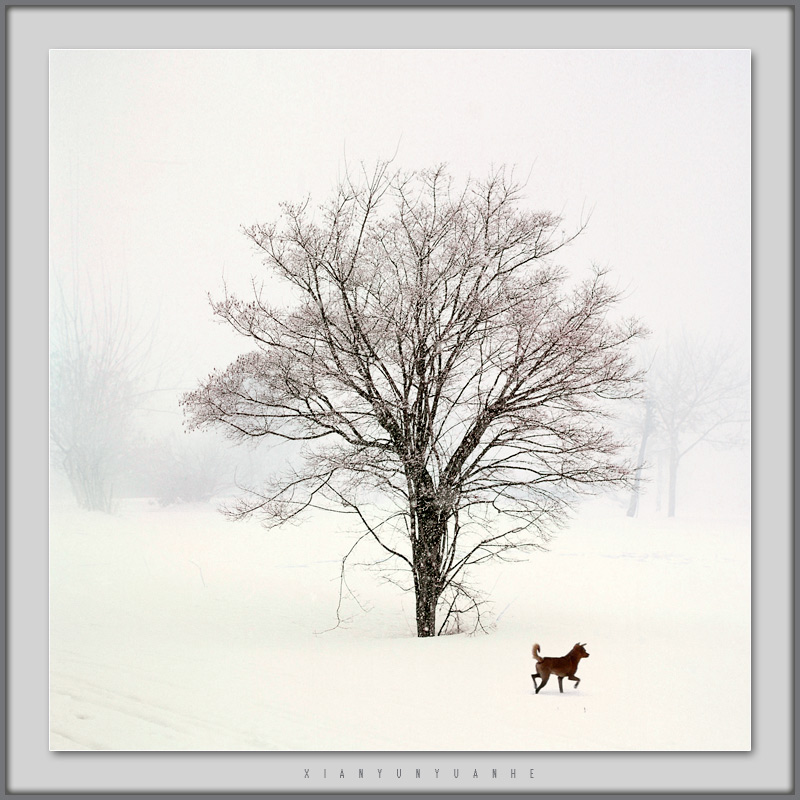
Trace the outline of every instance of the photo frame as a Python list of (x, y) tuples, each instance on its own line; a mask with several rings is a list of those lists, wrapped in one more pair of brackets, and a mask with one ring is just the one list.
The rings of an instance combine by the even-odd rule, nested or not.
[[(47, 694), (47, 441), (47, 278), (47, 58), (48, 48), (215, 47), (255, 47), (254, 26), (241, 24), (242, 16), (256, 9), (215, 9), (199, 24), (188, 16), (212, 10), (198, 7), (159, 9), (26, 7), (6, 6), (7, 78), (8, 394), (7, 553), (8, 609), (6, 791), (57, 794), (65, 792), (153, 793), (327, 793), (345, 790), (328, 778), (342, 770), (385, 769), (385, 775), (437, 769), (461, 775), (436, 792), (549, 793), (654, 792), (786, 792), (792, 788), (794, 714), (791, 705), (766, 702), (767, 691), (793, 698), (791, 574), (793, 563), (789, 439), (793, 412), (788, 403), (790, 388), (792, 266), (790, 198), (794, 196), (788, 109), (794, 19), (791, 5), (768, 8), (507, 8), (364, 9), (258, 8), (258, 14), (270, 14), (272, 39), (258, 47), (284, 46), (391, 47), (391, 35), (414, 47), (543, 47), (643, 47), (749, 47), (753, 53), (753, 188), (754, 192), (753, 305), (755, 426), (753, 476), (753, 749), (751, 753), (646, 754), (642, 753), (354, 754), (48, 753), (46, 745)], [(348, 786), (346, 790), (419, 794), (411, 778), (401, 783)], [(536, 15), (536, 26), (505, 26), (488, 18), (514, 11)], [(467, 784), (463, 778), (476, 770), (489, 775), (496, 768), (507, 779)], [(325, 16), (323, 44), (310, 33), (312, 17)], [(763, 658), (781, 643), (778, 669), (768, 671)], [(304, 784), (306, 770), (324, 771), (324, 778)], [(19, 431), (35, 431), (27, 448), (20, 448)], [(413, 23), (414, 14), (425, 15), (426, 30)], [(391, 26), (381, 22), (380, 14), (394, 14)], [(443, 32), (458, 28), (454, 42)], [(35, 387), (27, 397), (21, 387)]]

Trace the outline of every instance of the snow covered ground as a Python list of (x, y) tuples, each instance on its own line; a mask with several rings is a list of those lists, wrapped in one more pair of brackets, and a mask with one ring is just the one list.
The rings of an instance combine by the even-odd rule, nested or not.
[[(270, 532), (253, 522), (230, 523), (209, 506), (160, 508), (145, 501), (123, 501), (116, 516), (85, 512), (54, 502), (51, 514), (51, 750), (363, 750), (367, 751), (742, 750), (750, 749), (750, 531), (746, 518), (627, 518), (621, 506), (599, 499), (585, 505), (546, 551), (519, 563), (488, 565), (474, 574), (491, 597), (495, 626), (489, 634), (457, 635), (421, 640), (414, 637), (413, 599), (366, 570), (355, 573), (349, 581), (365, 610), (349, 599), (342, 609), (351, 621), (335, 630), (340, 560), (352, 535), (318, 519)], [(580, 664), (578, 690), (569, 683), (561, 695), (554, 677), (539, 695), (533, 694), (531, 644), (539, 641), (544, 655), (564, 655), (576, 641), (586, 642), (591, 656)]]

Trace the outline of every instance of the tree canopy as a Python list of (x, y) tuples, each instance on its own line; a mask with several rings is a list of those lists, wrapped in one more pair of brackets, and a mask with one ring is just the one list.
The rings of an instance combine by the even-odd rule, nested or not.
[[(388, 561), (408, 574), (416, 594), (418, 635), (441, 633), (451, 615), (477, 603), (464, 577), (467, 566), (541, 545), (564, 514), (575, 491), (626, 483), (630, 469), (620, 461), (621, 445), (608, 426), (609, 401), (632, 396), (639, 388), (628, 344), (643, 332), (639, 321), (615, 319), (620, 293), (609, 284), (605, 270), (593, 268), (584, 280), (575, 282), (553, 256), (582, 231), (566, 234), (558, 215), (525, 207), (522, 188), (504, 168), (457, 186), (444, 167), (405, 174), (383, 164), (360, 180), (344, 179), (330, 201), (316, 209), (310, 202), (283, 205), (279, 221), (245, 228), (268, 270), (292, 287), (293, 302), (274, 305), (257, 281), (247, 300), (228, 294), (213, 303), (214, 314), (250, 342), (251, 350), (211, 375), (183, 399), (193, 427), (219, 426), (235, 438), (273, 436), (305, 441), (304, 461), (266, 487), (250, 490), (231, 511), (235, 516), (256, 513), (278, 524), (313, 506), (355, 514)], [(437, 627), (437, 607), (445, 614)]]

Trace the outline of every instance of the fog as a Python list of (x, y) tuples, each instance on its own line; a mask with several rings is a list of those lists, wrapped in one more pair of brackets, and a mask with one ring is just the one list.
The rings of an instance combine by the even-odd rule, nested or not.
[[(750, 750), (750, 55), (748, 51), (50, 51), (50, 747), (55, 750)], [(521, 294), (512, 277), (502, 310), (466, 288), (483, 337), (476, 346), (483, 369), (462, 406), (460, 388), (447, 433), (466, 423), (459, 415), (476, 396), (479, 412), (505, 369), (506, 388), (521, 366), (538, 377), (540, 350), (519, 343), (543, 330), (545, 352), (565, 348), (564, 361), (546, 362), (563, 391), (542, 401), (524, 399), (501, 421), (506, 449), (492, 464), (485, 490), (440, 481), (433, 503), (423, 480), (441, 451), (429, 446), (425, 468), (403, 461), (408, 487), (392, 471), (392, 449), (372, 441), (341, 456), (352, 469), (338, 485), (322, 469), (304, 500), (297, 480), (268, 509), (279, 524), (266, 533), (255, 514), (235, 525), (217, 511), (295, 461), (300, 443), (255, 438), (256, 445), (234, 444), (216, 432), (188, 430), (180, 400), (190, 391), (193, 414), (213, 416), (227, 401), (225, 382), (208, 379), (254, 345), (217, 321), (209, 302), (231, 292), (248, 301), (263, 280), (270, 303), (289, 303), (290, 293), (267, 275), (245, 226), (277, 220), (281, 202), (328, 201), (344, 177), (392, 160), (392, 169), (419, 170), (445, 163), (458, 186), (504, 164), (525, 187), (525, 207), (560, 217), (564, 236), (586, 227), (570, 245), (551, 255), (574, 286), (599, 266), (622, 301), (606, 306), (604, 290), (560, 295), (546, 275)], [(569, 478), (613, 488), (549, 518), (559, 535), (494, 551), (497, 530), (477, 516), (472, 529), (486, 539), (466, 546), (461, 524), (475, 500), (498, 509), (509, 497), (535, 500), (508, 513), (538, 524), (537, 496), (528, 479), (551, 469), (556, 490)], [(582, 683), (533, 695), (531, 641), (559, 657), (580, 637), (594, 656), (580, 668)], [(310, 380), (286, 403), (311, 406), (318, 341), (295, 318), (292, 360), (303, 363)], [(606, 309), (636, 318), (650, 331), (630, 346), (643, 375), (640, 396), (631, 399), (626, 339), (605, 317)], [(360, 508), (384, 488), (398, 489), (407, 504), (371, 529)], [(417, 554), (434, 541), (459, 569), (476, 553), (468, 578)], [(666, 653), (693, 652), (696, 672), (719, 680), (687, 682)], [(510, 229), (519, 238), (550, 234), (548, 214), (527, 217)], [(421, 298), (432, 283), (401, 283), (385, 304), (369, 307), (389, 316), (393, 298)], [(614, 396), (617, 416), (601, 431), (593, 402)], [(315, 495), (335, 492), (351, 515), (324, 513)], [(617, 469), (617, 439), (636, 472), (633, 492)], [(248, 407), (248, 365), (230, 381), (231, 393)], [(425, 331), (416, 341), (430, 364), (444, 361)], [(529, 472), (515, 481), (504, 475), (507, 451)], [(735, 657), (721, 661), (708, 632), (719, 631)], [(374, 532), (385, 520), (401, 552), (388, 548)], [(489, 223), (474, 239), (482, 258), (490, 249)], [(529, 441), (533, 460), (558, 440), (551, 466), (546, 458), (524, 462)], [(444, 529), (430, 526), (445, 503), (453, 502)], [(360, 428), (362, 409), (347, 408), (341, 416)], [(619, 680), (620, 657), (639, 666)], [(347, 482), (364, 491), (355, 504)]]
[[(326, 201), (344, 172), (388, 158), (407, 170), (447, 163), (455, 177), (483, 176), (491, 165), (513, 165), (532, 208), (563, 214), (566, 230), (589, 220), (585, 232), (557, 258), (579, 278), (595, 263), (607, 267), (625, 295), (622, 311), (639, 316), (651, 331), (648, 352), (657, 353), (679, 337), (736, 343), (736, 370), (746, 375), (750, 357), (750, 59), (748, 51), (55, 51), (51, 52), (50, 149), (52, 343), (58, 348), (59, 286), (75, 314), (88, 320), (126, 315), (128, 330), (148, 355), (129, 379), (138, 398), (129, 421), (140, 447), (125, 456), (127, 477), (117, 490), (137, 493), (135, 476), (153, 468), (153, 448), (209, 452), (208, 439), (183, 433), (178, 399), (213, 369), (223, 367), (247, 346), (213, 320), (208, 296), (221, 297), (223, 285), (246, 294), (252, 276), (264, 275), (258, 255), (240, 227), (277, 218), (280, 201)], [(749, 450), (741, 436), (736, 447), (697, 446), (681, 467), (683, 509), (749, 511)], [(228, 476), (259, 473), (258, 456), (221, 444)], [(660, 507), (655, 490), (649, 492), (652, 510)]]

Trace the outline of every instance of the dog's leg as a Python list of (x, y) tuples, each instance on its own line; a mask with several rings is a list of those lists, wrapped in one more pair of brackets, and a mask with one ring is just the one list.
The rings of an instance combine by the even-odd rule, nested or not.
[(535, 668), (536, 672), (533, 674), (531, 676), (533, 680), (534, 687), (538, 692), (537, 682), (536, 682), (538, 677), (541, 681), (541, 675), (539, 674), (539, 670), (538, 663)]
[(569, 677), (567, 678), (575, 683), (575, 688), (577, 688), (579, 683), (580, 683), (580, 678), (574, 675), (570, 676), (567, 676)]
[(531, 675), (534, 685), (535, 689), (537, 688), (537, 684), (536, 681), (538, 677), (541, 681), (541, 676), (539, 672), (539, 665), (537, 664), (535, 668), (536, 672)]
[(558, 676), (559, 690), (562, 694), (563, 692), (563, 676)]
[(548, 682), (550, 673), (546, 672), (543, 677), (541, 673), (538, 674), (541, 680), (540, 685), (536, 689), (537, 695), (541, 690)]

